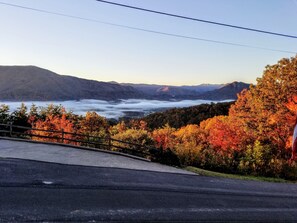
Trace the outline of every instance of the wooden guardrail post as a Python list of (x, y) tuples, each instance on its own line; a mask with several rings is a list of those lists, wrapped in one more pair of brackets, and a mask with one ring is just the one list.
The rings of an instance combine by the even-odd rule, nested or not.
[(12, 136), (12, 122), (9, 122), (9, 134), (11, 138)]
[(62, 143), (64, 143), (64, 129), (61, 130), (61, 137), (62, 135), (61, 139), (62, 137)]
[(90, 146), (90, 136), (88, 132), (87, 137), (87, 146)]
[(108, 150), (111, 150), (111, 145), (112, 147), (111, 142), (111, 138), (112, 137), (108, 136)]

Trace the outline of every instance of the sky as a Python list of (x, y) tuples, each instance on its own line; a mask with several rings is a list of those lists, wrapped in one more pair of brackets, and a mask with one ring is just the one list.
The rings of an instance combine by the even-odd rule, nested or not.
[[(7, 3), (104, 22), (174, 34), (206, 39), (287, 51), (297, 52), (297, 39), (281, 37), (191, 21), (143, 12), (98, 2), (93, 0), (0, 0), (0, 65), (35, 65), (65, 75), (70, 75), (100, 81), (115, 81), (121, 83), (143, 83), (169, 85), (196, 85), (204, 83), (229, 83), (235, 81), (241, 81), (249, 83), (256, 83), (256, 79), (262, 75), (266, 65), (275, 63), (282, 58), (287, 58), (297, 55), (292, 53), (270, 51), (208, 42), (162, 35), (89, 21), (54, 15), (1, 4)], [(292, 35), (297, 36), (297, 0), (145, 0), (109, 0), (119, 3), (196, 18)]]

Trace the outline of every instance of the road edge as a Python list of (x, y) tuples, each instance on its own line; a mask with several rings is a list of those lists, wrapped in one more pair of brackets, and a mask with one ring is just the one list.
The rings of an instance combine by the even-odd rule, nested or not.
[(128, 154), (123, 153), (115, 151), (103, 150), (103, 149), (87, 147), (83, 146), (78, 146), (67, 144), (52, 142), (46, 142), (36, 141), (28, 139), (15, 138), (11, 137), (1, 137), (0, 135), (0, 140), (3, 140), (25, 142), (39, 144), (53, 145), (67, 147), (83, 150), (84, 150), (107, 153), (115, 155), (123, 156), (134, 159), (149, 162), (151, 162), (151, 160), (144, 158), (135, 156)]

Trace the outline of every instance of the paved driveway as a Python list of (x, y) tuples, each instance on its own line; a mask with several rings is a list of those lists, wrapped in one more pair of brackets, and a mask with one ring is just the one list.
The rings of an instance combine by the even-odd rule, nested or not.
[(19, 141), (15, 141), (4, 139), (0, 139), (0, 157), (7, 158), (15, 158), (31, 160), (42, 161), (64, 164), (79, 165), (86, 166), (103, 167), (126, 168), (124, 169), (144, 170), (162, 172), (176, 173), (187, 174), (193, 174), (193, 173), (176, 168), (168, 166), (141, 160), (136, 158), (133, 158), (116, 154), (86, 150), (75, 148), (56, 145), (51, 145), (39, 143), (34, 143)]

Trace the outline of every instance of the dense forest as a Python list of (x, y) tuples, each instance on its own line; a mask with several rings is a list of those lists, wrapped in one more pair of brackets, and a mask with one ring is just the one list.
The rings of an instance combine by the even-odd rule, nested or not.
[(222, 102), (224, 103), (219, 103), (203, 104), (195, 106), (184, 108), (178, 108), (170, 109), (166, 111), (153, 113), (141, 119), (141, 120), (145, 121), (150, 129), (154, 129), (163, 127), (167, 124), (172, 127), (176, 128), (180, 128), (189, 124), (195, 124), (199, 125), (201, 121), (220, 115), (228, 115), (229, 107), (235, 102)]
[(86, 133), (102, 137), (110, 136), (116, 139), (135, 143), (156, 148), (155, 161), (176, 165), (187, 166), (194, 166), (223, 172), (282, 178), (293, 180), (297, 180), (297, 166), (295, 161), (290, 160), (292, 139), (292, 134), (297, 112), (297, 57), (286, 58), (273, 65), (266, 66), (262, 77), (257, 79), (257, 83), (239, 94), (236, 103), (204, 105), (200, 107), (177, 110), (171, 110), (166, 113), (159, 113), (148, 117), (142, 120), (132, 120), (128, 123), (122, 122), (110, 126), (106, 119), (93, 112), (89, 112), (84, 116), (78, 116), (66, 111), (61, 106), (50, 106), (46, 108), (37, 108), (33, 105), (28, 113), (24, 105), (10, 115), (8, 106), (2, 105), (0, 109), (0, 123), (11, 121), (19, 125), (26, 125), (38, 129), (64, 130), (70, 132)]

